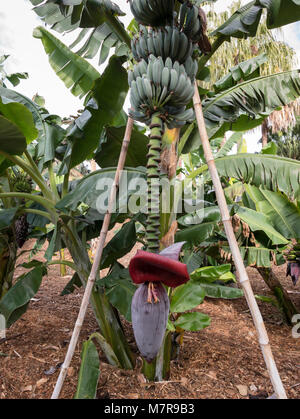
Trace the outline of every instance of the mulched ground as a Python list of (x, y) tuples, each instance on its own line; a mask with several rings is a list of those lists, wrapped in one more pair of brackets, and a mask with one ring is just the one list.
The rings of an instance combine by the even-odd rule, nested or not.
[[(221, 398), (230, 399), (249, 398), (249, 395), (265, 397), (273, 393), (247, 305), (244, 299), (229, 301), (207, 299), (198, 309), (211, 316), (211, 326), (199, 333), (186, 333), (178, 361), (172, 361), (170, 381), (148, 384), (141, 373), (139, 359), (135, 371), (119, 370), (107, 364), (100, 350), (101, 364), (101, 374), (98, 387), (97, 397), (114, 399), (161, 398)], [(71, 277), (71, 270), (66, 277), (60, 277), (58, 266), (52, 266), (40, 289), (25, 315), (9, 329), (7, 334), (8, 340), (0, 344), (0, 399), (11, 398), (45, 399), (50, 397), (59, 373), (58, 368), (52, 375), (48, 375), (49, 370), (63, 362), (82, 298), (82, 290), (77, 290), (71, 295), (61, 297), (60, 293)], [(282, 324), (280, 315), (275, 307), (268, 304), (259, 302), (269, 335), (274, 355), (285, 387), (290, 398), (300, 399), (300, 340), (292, 337), (291, 328)], [(80, 361), (81, 344), (87, 337), (98, 328), (91, 309), (89, 308), (77, 348), (62, 393), (61, 398), (72, 398), (75, 394)], [(290, 280), (285, 278), (285, 266), (275, 268), (284, 285), (288, 289), (300, 312), (300, 284), (294, 288)], [(247, 268), (256, 294), (268, 295), (268, 291), (256, 270)], [(132, 349), (137, 352), (130, 324), (123, 322)], [(22, 273), (22, 268), (16, 268), (16, 277)], [(28, 242), (26, 247), (31, 249), (32, 243)], [(23, 255), (23, 261), (29, 256)], [(123, 263), (128, 262), (128, 258)]]

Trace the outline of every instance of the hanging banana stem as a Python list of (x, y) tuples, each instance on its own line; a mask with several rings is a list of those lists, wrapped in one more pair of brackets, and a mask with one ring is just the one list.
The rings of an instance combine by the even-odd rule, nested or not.
[(147, 249), (149, 252), (158, 253), (159, 249), (160, 209), (160, 169), (162, 138), (164, 131), (164, 124), (159, 114), (155, 113), (152, 117), (150, 127), (151, 131), (148, 145), (149, 149), (147, 165), (148, 204), (148, 209), (146, 233)]
[[(183, 127), (187, 122), (195, 120), (193, 109), (187, 107), (194, 94), (194, 82), (198, 69), (197, 61), (193, 54), (195, 49), (206, 52), (211, 49), (206, 34), (206, 24), (204, 12), (188, 0), (182, 1), (180, 7), (177, 5), (175, 14), (175, 0), (129, 0), (132, 13), (139, 26), (139, 32), (132, 38), (131, 47), (133, 57), (136, 62), (132, 70), (128, 74), (131, 108), (129, 113), (132, 118), (149, 126), (151, 131), (149, 138), (149, 152), (147, 156), (148, 211), (146, 225), (147, 252), (158, 253), (160, 249), (160, 238), (168, 233), (170, 228), (166, 228), (169, 217), (161, 224), (160, 203), (160, 187), (162, 138), (165, 127), (170, 129)], [(144, 362), (143, 371), (145, 376), (150, 380), (168, 378), (170, 366), (171, 347), (170, 342), (170, 334), (167, 333), (164, 340), (159, 341), (162, 345), (158, 358), (150, 363)], [(148, 303), (152, 303), (153, 312), (159, 308), (159, 300), (156, 294), (155, 284), (148, 283)], [(143, 320), (134, 325), (139, 339), (139, 327), (144, 328)], [(161, 322), (165, 328), (167, 319), (160, 315)], [(168, 165), (166, 173), (170, 174), (174, 169)], [(151, 332), (156, 334), (155, 329)]]

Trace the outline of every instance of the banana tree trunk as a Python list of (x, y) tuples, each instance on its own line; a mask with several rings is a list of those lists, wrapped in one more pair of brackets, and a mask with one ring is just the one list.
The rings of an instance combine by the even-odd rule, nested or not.
[(256, 268), (276, 298), (284, 318), (288, 325), (292, 325), (292, 317), (299, 312), (291, 300), (288, 294), (281, 284), (280, 281), (271, 268)]
[(0, 238), (0, 301), (7, 292), (11, 287), (13, 283), (13, 277), (15, 265), (17, 257), (17, 246), (15, 241), (8, 242), (9, 237), (3, 234)]

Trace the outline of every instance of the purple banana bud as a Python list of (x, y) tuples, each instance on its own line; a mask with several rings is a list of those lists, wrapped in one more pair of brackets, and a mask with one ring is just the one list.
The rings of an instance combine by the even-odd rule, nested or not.
[(186, 242), (187, 241), (181, 241), (183, 242), (178, 242), (162, 250), (159, 254), (169, 258), (177, 261), (179, 260), (179, 256), (183, 246)]
[(132, 310), (132, 324), (135, 338), (139, 351), (149, 364), (156, 356), (162, 344), (166, 328), (169, 311), (169, 299), (166, 291), (163, 285), (159, 282), (155, 283), (147, 282), (139, 286), (134, 295), (132, 301), (131, 312)]
[(300, 262), (289, 262), (287, 268), (286, 276), (291, 276), (294, 287), (297, 283), (300, 277)]

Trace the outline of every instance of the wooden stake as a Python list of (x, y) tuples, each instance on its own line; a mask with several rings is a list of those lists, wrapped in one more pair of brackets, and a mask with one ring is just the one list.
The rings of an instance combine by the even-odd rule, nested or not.
[(116, 172), (114, 181), (111, 192), (107, 211), (105, 215), (94, 260), (86, 286), (80, 309), (65, 359), (52, 395), (50, 399), (57, 399), (59, 396), (69, 367), (74, 354), (89, 302), (91, 293), (96, 279), (100, 264), (107, 234), (119, 184), (121, 171), (123, 170), (130, 141), (133, 125), (133, 120), (129, 117), (128, 120), (119, 158), (118, 166)]
[(198, 89), (197, 82), (195, 81), (194, 107), (200, 136), (206, 160), (213, 183), (219, 208), (221, 214), (224, 227), (238, 275), (239, 282), (241, 283), (257, 332), (259, 341), (263, 355), (269, 374), (277, 399), (286, 399), (287, 397), (273, 357), (267, 332), (249, 280), (233, 229), (229, 212), (226, 201), (211, 149), (205, 124), (201, 101)]

